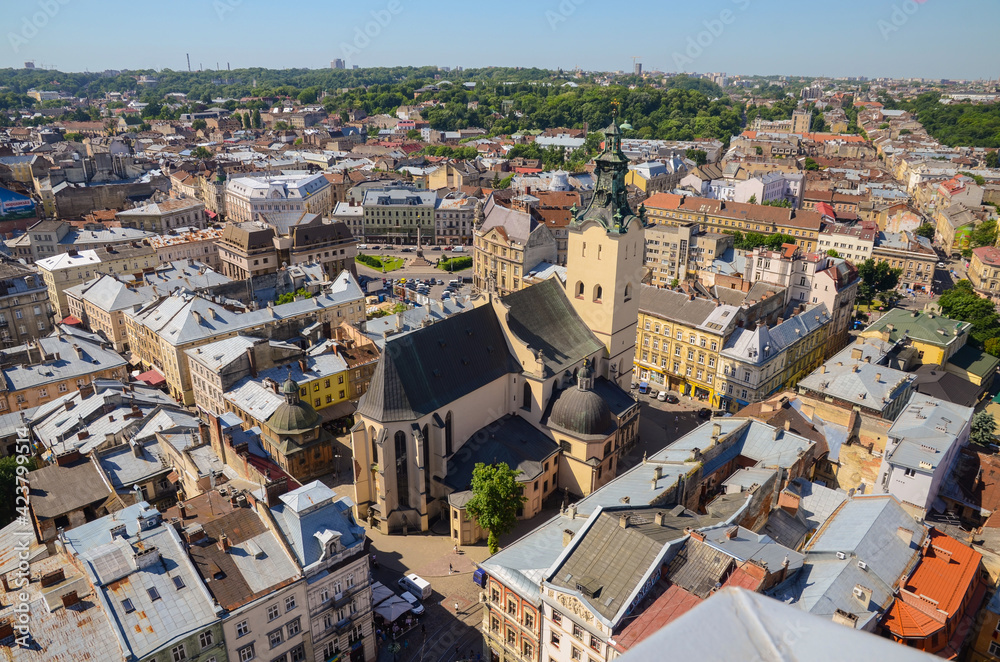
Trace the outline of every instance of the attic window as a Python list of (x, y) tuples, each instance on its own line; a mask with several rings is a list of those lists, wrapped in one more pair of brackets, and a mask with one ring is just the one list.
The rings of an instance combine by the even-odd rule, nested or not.
[(134, 612), (135, 608), (131, 600), (127, 598), (120, 602), (126, 614)]
[(182, 577), (178, 576), (172, 577), (172, 581), (178, 591), (185, 587), (185, 584)]
[(155, 587), (150, 587), (152, 588), (147, 589), (147, 593), (152, 601), (158, 601), (161, 597), (158, 591)]

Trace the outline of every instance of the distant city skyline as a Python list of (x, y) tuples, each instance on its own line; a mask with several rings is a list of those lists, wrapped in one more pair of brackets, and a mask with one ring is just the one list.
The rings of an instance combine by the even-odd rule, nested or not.
[[(80, 0), (7, 0), (0, 9), (6, 44), (0, 45), (0, 67), (21, 68), (26, 60), (63, 71), (102, 71), (106, 69), (187, 69), (186, 54), (190, 53), (192, 68), (328, 68), (334, 59), (345, 59), (347, 67), (439, 66), (475, 68), (489, 66), (632, 72), (634, 55), (645, 71), (725, 72), (731, 75), (847, 76), (913, 78), (996, 79), (1000, 76), (1000, 45), (993, 34), (1000, 21), (1000, 3), (981, 0), (843, 0), (835, 5), (784, 0), (719, 0), (709, 3), (667, 3), (639, 0), (624, 10), (591, 0), (508, 0), (501, 8), (447, 0), (415, 6), (408, 0), (379, 0), (347, 6), (308, 0), (275, 14), (274, 4), (260, 0), (175, 0), (167, 10), (146, 18), (133, 2), (102, 0), (99, 13)], [(942, 46), (957, 43), (975, 45), (972, 57), (950, 55)]]

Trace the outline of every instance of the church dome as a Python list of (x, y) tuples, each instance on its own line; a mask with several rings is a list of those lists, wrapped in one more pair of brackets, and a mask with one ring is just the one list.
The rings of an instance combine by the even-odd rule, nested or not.
[(311, 405), (299, 398), (299, 388), (289, 372), (287, 380), (282, 384), (281, 393), (285, 397), (285, 402), (279, 405), (267, 421), (268, 426), (277, 434), (298, 434), (313, 429), (319, 424), (320, 416)]
[(553, 406), (549, 418), (549, 424), (572, 433), (589, 436), (594, 435), (608, 435), (612, 433), (615, 425), (612, 413), (603, 398), (592, 390), (592, 378), (589, 367), (585, 364), (578, 377), (578, 384), (567, 389), (560, 394)]
[(277, 434), (298, 434), (313, 429), (319, 424), (320, 416), (307, 402), (299, 401), (295, 404), (281, 403), (267, 421), (268, 426)]

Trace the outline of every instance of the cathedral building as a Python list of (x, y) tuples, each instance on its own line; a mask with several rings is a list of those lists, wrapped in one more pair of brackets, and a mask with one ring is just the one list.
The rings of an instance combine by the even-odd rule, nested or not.
[[(474, 308), (413, 332), (386, 339), (385, 349), (357, 412), (351, 438), (358, 516), (386, 533), (427, 530), (434, 521), (447, 518), (455, 541), (468, 544), (486, 535), (465, 514), (474, 464), (503, 462), (517, 470), (526, 500), (520, 515), (529, 519), (541, 510), (543, 500), (555, 493), (589, 494), (615, 477), (620, 456), (637, 440), (639, 406), (627, 390), (632, 380), (645, 228), (644, 209), (632, 213), (626, 194), (627, 159), (621, 151), (620, 129), (613, 124), (607, 129), (605, 150), (596, 160), (596, 191), (587, 210), (572, 209), (565, 284), (557, 276), (501, 297), (493, 284)], [(486, 282), (496, 283), (495, 273)]]

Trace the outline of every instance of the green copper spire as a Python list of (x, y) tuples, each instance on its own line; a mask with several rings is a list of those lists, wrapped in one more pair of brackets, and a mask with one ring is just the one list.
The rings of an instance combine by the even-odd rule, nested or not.
[(628, 160), (621, 149), (621, 130), (613, 120), (611, 125), (603, 131), (605, 138), (605, 149), (595, 160), (596, 166), (594, 172), (596, 179), (594, 195), (589, 206), (582, 214), (574, 215), (573, 224), (578, 225), (590, 220), (595, 220), (603, 224), (609, 233), (624, 233), (631, 222), (636, 221), (645, 225), (644, 210), (637, 217), (629, 206), (625, 180), (628, 169)]

